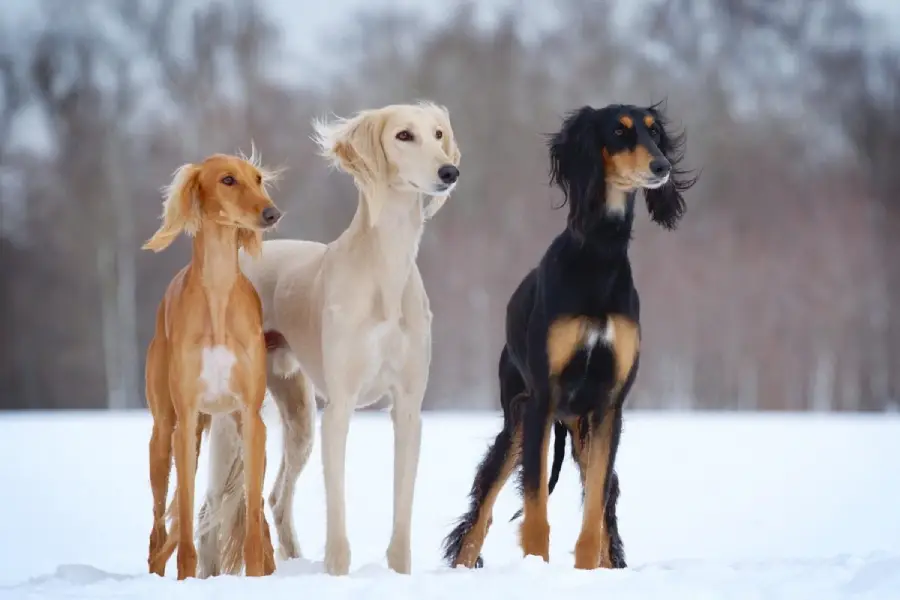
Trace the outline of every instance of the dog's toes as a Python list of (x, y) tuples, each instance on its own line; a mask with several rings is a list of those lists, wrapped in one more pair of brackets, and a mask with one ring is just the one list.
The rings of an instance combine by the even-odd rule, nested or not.
[(477, 570), (483, 568), (484, 564), (483, 558), (480, 554), (476, 559), (474, 566)]
[(325, 560), (325, 568), (327, 573), (331, 575), (348, 575), (351, 559), (351, 553), (348, 540), (344, 539), (338, 542), (326, 543)]

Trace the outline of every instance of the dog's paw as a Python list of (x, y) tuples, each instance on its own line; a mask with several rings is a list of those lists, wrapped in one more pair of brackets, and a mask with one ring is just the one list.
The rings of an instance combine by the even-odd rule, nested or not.
[(302, 558), (302, 553), (296, 540), (288, 538), (285, 541), (279, 544), (278, 554), (279, 560), (288, 560)]
[(348, 539), (345, 538), (339, 541), (326, 543), (325, 558), (325, 568), (327, 573), (331, 575), (348, 575), (351, 559), (351, 553)]
[(401, 542), (393, 538), (386, 552), (387, 561), (389, 569), (401, 574), (411, 574), (411, 554), (410, 545), (408, 540)]

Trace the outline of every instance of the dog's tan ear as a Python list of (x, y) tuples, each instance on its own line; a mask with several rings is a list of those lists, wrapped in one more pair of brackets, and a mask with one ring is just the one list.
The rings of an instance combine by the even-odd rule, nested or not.
[(386, 121), (384, 114), (377, 110), (363, 111), (348, 119), (340, 119), (331, 123), (319, 121), (314, 123), (315, 134), (314, 139), (319, 146), (321, 154), (332, 161), (335, 165), (353, 176), (356, 183), (365, 193), (369, 225), (374, 226), (382, 209), (383, 201), (383, 193), (378, 189), (385, 185), (389, 177), (387, 159), (382, 142), (382, 137)]
[(143, 249), (159, 252), (168, 247), (182, 231), (191, 237), (199, 230), (201, 217), (199, 203), (199, 179), (200, 167), (190, 163), (184, 165), (175, 171), (172, 183), (163, 190), (165, 198), (163, 205), (162, 224), (153, 236), (143, 245)]
[(243, 248), (251, 257), (258, 258), (261, 252), (262, 236), (262, 232), (260, 231), (242, 228), (238, 228), (238, 244), (239, 248)]

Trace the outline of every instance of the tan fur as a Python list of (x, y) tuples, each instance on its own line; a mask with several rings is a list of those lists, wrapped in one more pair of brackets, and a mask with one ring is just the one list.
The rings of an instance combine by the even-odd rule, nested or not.
[[(283, 556), (299, 555), (289, 511), (296, 480), (306, 461), (313, 437), (315, 392), (326, 401), (322, 419), (322, 446), (327, 508), (326, 571), (331, 574), (347, 574), (351, 558), (345, 523), (344, 474), (346, 439), (353, 410), (372, 404), (387, 394), (393, 402), (392, 415), (395, 436), (393, 533), (387, 552), (388, 567), (400, 573), (411, 572), (410, 537), (412, 507), (421, 436), (421, 410), (431, 358), (431, 312), (416, 260), (426, 218), (436, 213), (453, 188), (442, 189), (437, 169), (446, 164), (457, 166), (460, 158), (446, 109), (429, 103), (392, 106), (362, 111), (351, 118), (315, 123), (316, 140), (324, 157), (352, 176), (359, 192), (358, 210), (348, 228), (330, 244), (290, 240), (265, 241), (259, 261), (241, 260), (241, 266), (262, 298), (266, 329), (281, 333), (288, 347), (274, 351), (268, 376), (283, 388), (275, 396), (286, 430), (283, 460), (271, 499)], [(235, 526), (215, 515), (211, 517), (227, 531)], [(410, 132), (415, 141), (397, 140), (400, 131)], [(428, 207), (422, 206), (426, 195), (434, 198)], [(294, 372), (285, 365), (300, 366)]]
[(613, 350), (615, 355), (616, 373), (616, 385), (612, 391), (612, 396), (616, 395), (625, 383), (637, 357), (640, 343), (640, 335), (639, 326), (632, 320), (622, 315), (612, 313), (609, 317), (613, 332)]
[[(154, 419), (150, 448), (150, 475), (154, 504), (148, 561), (149, 571), (163, 576), (170, 549), (165, 528), (165, 503), (173, 451), (177, 475), (176, 498), (173, 502), (173, 539), (177, 536), (178, 579), (196, 576), (197, 554), (193, 540), (194, 479), (201, 431), (206, 427), (201, 415), (242, 411), (245, 420), (243, 442), (248, 465), (245, 483), (256, 502), (249, 502), (245, 549), (248, 575), (262, 575), (266, 571), (261, 495), (265, 461), (265, 427), (259, 415), (265, 392), (265, 347), (262, 335), (262, 315), (259, 297), (238, 266), (238, 245), (254, 239), (269, 224), (262, 220), (265, 209), (277, 210), (265, 189), (265, 173), (249, 160), (220, 154), (211, 156), (199, 164), (181, 166), (166, 191), (162, 226), (143, 247), (157, 252), (167, 248), (182, 231), (194, 237), (192, 261), (173, 278), (158, 309), (154, 336), (148, 349), (146, 364), (146, 395)], [(251, 230), (252, 235), (242, 234), (240, 230)]]
[(480, 506), (476, 521), (462, 540), (461, 549), (454, 566), (464, 566), (468, 568), (473, 568), (480, 553), (485, 539), (492, 522), (492, 513), (494, 505), (499, 494), (514, 469), (520, 462), (521, 434), (517, 431), (514, 437), (512, 446), (500, 471), (491, 488), (485, 496), (484, 502)]
[(609, 413), (598, 428), (592, 431), (586, 442), (586, 448), (580, 446), (576, 451), (580, 465), (584, 488), (583, 517), (582, 528), (575, 547), (575, 567), (579, 569), (612, 568), (611, 558), (605, 550), (609, 547), (608, 534), (605, 525), (606, 497), (604, 493), (610, 454), (613, 416)]
[(550, 376), (559, 374), (577, 351), (582, 347), (587, 328), (590, 324), (590, 320), (584, 317), (575, 317), (567, 316), (555, 320), (549, 327), (547, 339), (547, 351), (549, 371)]
[(541, 453), (540, 480), (537, 490), (533, 493), (526, 492), (524, 498), (523, 521), (520, 527), (520, 545), (525, 556), (531, 555), (540, 556), (545, 562), (549, 562), (549, 539), (550, 529), (547, 512), (549, 492), (547, 472), (547, 459), (549, 448), (550, 432), (552, 420), (548, 419), (543, 436), (543, 448)]

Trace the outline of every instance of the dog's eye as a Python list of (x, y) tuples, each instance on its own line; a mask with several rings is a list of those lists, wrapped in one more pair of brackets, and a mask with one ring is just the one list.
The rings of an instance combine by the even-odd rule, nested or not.
[(220, 182), (227, 186), (231, 186), (235, 185), (236, 181), (233, 176), (228, 176), (224, 177)]
[(441, 130), (437, 130), (435, 133), (435, 138), (439, 140), (441, 140), (443, 137), (443, 133)]
[(257, 182), (260, 186), (262, 184), (263, 180), (263, 179), (262, 175), (258, 174), (257, 177)]
[(400, 141), (407, 142), (413, 141), (414, 137), (410, 131), (406, 130), (402, 130), (395, 135), (396, 139)]
[(655, 124), (649, 128), (649, 131), (651, 135), (654, 139), (658, 139), (660, 136), (660, 131), (658, 125)]
[(624, 135), (625, 131), (624, 128), (620, 127), (617, 127), (615, 130), (615, 135), (620, 136)]

